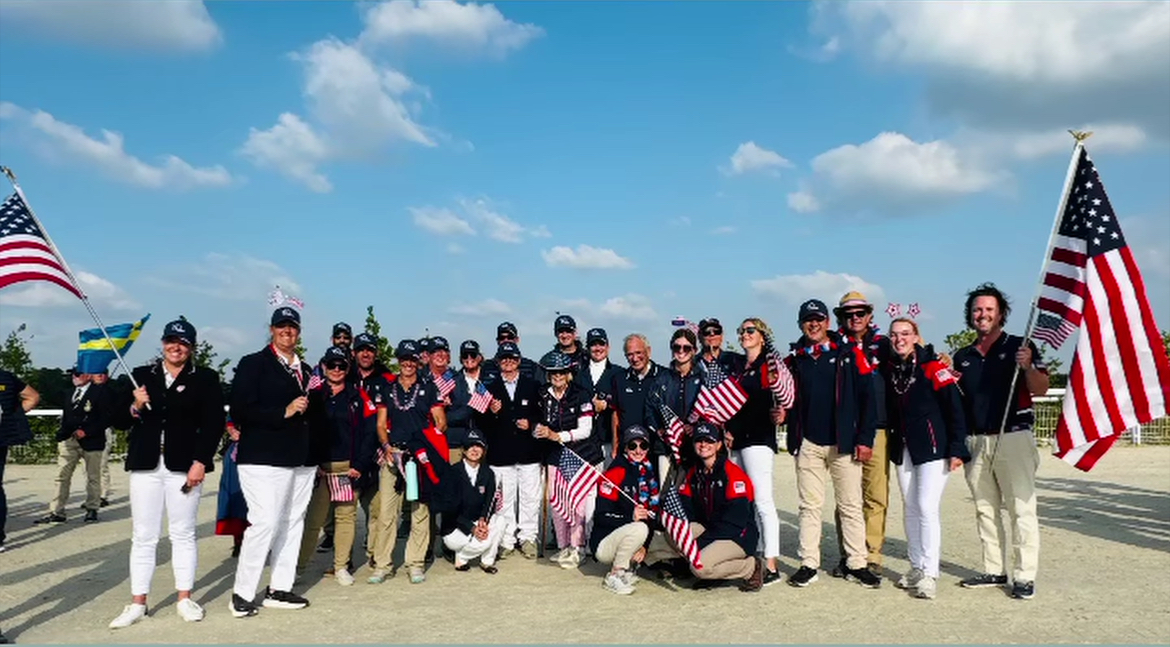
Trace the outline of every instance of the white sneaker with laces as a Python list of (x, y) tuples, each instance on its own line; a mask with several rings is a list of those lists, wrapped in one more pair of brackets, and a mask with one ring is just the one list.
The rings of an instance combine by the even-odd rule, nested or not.
[(919, 582), (925, 577), (925, 573), (920, 569), (913, 567), (910, 571), (905, 574), (897, 581), (896, 586), (902, 589), (908, 589), (916, 587)]
[(608, 573), (603, 582), (603, 585), (606, 590), (618, 595), (628, 595), (634, 593), (634, 587), (627, 583), (623, 577), (624, 573)]
[(179, 616), (186, 622), (197, 622), (202, 620), (205, 615), (205, 611), (200, 605), (190, 598), (184, 598), (178, 602), (176, 609)]
[(923, 576), (916, 586), (915, 597), (923, 599), (934, 599), (936, 595), (936, 589), (937, 587), (935, 578), (928, 576)]
[(110, 622), (109, 628), (114, 629), (118, 629), (128, 627), (133, 624), (146, 617), (147, 607), (143, 604), (131, 603), (133, 604), (126, 605), (120, 615)]
[(354, 584), (355, 580), (352, 574), (351, 575), (347, 569), (340, 569), (335, 572), (335, 578), (340, 585), (345, 586), (350, 586)]
[(573, 569), (579, 566), (581, 559), (581, 553), (579, 549), (570, 547), (565, 550), (567, 551), (566, 556), (559, 561), (560, 566), (565, 569)]
[(623, 581), (628, 585), (632, 587), (636, 585), (641, 580), (632, 568), (628, 570), (620, 571)]

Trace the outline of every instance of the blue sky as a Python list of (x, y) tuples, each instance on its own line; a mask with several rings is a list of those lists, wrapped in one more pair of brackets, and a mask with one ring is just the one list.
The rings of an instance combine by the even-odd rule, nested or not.
[[(601, 324), (613, 338), (634, 330), (650, 335), (656, 359), (665, 361), (671, 317), (719, 316), (728, 326), (748, 315), (764, 316), (785, 340), (796, 337), (795, 306), (809, 296), (832, 302), (857, 287), (879, 304), (919, 302), (923, 329), (933, 341), (960, 328), (963, 291), (988, 279), (1011, 293), (1019, 309), (1008, 328), (1023, 328), (1073, 142), (1064, 129), (1090, 126), (1098, 133), (1087, 142), (1140, 263), (1159, 323), (1170, 328), (1170, 10), (1166, 3), (838, 4), (766, 3), (234, 3), (0, 2), (0, 162), (15, 169), (31, 202), (109, 325), (154, 314), (131, 361), (147, 358), (162, 324), (183, 312), (224, 355), (234, 358), (264, 343), (268, 292), (276, 284), (305, 301), (305, 341), (315, 359), (337, 319), (359, 325), (371, 304), (392, 340), (424, 332), (488, 342), (504, 318), (519, 324), (524, 353), (537, 357), (552, 345), (555, 312), (572, 313), (582, 328)], [(37, 364), (70, 365), (79, 329), (91, 326), (83, 307), (58, 287), (25, 284), (0, 292), (0, 335), (27, 322)]]

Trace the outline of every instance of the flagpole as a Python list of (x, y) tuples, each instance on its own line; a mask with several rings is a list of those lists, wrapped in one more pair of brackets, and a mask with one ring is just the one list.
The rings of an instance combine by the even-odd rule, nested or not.
[(59, 261), (73, 285), (77, 289), (80, 299), (104, 336), (110, 347), (135, 389), (139, 386), (135, 380), (130, 369), (91, 303), (82, 287), (63, 256), (51, 238), (46, 228), (41, 224), (17, 180), (13, 171), (8, 167), (0, 166), (0, 171), (8, 178), (16, 193), (24, 204), (29, 214), (45, 239), (57, 260)]
[[(1043, 292), (1044, 282), (1044, 273), (1052, 253), (1061, 220), (1066, 209), (1080, 155), (1084, 147), (1084, 141), (1092, 135), (1092, 131), (1075, 131), (1068, 131), (1074, 137), (1075, 142), (1066, 174), (1066, 178), (1043, 259), (1038, 283), (1032, 300), (1028, 319), (1021, 344), (1021, 350), (1028, 343), (1034, 331), (1038, 302)], [(1008, 399), (998, 432), (995, 450), (992, 454), (989, 470), (993, 468), (996, 455), (1011, 412), (1014, 393), (1021, 371), (1018, 367), (1013, 372), (1008, 393)]]

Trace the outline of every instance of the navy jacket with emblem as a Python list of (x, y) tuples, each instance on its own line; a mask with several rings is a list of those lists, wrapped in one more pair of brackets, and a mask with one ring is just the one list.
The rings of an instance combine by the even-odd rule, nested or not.
[(737, 354), (728, 364), (732, 376), (739, 381), (741, 387), (747, 395), (747, 399), (742, 408), (725, 424), (726, 428), (733, 436), (733, 449), (741, 449), (753, 446), (767, 446), (775, 452), (779, 451), (775, 424), (772, 420), (771, 413), (774, 403), (773, 393), (768, 385), (770, 378), (768, 374), (767, 355), (761, 352), (754, 362), (749, 364), (745, 355)]
[(359, 471), (364, 476), (374, 470), (378, 445), (376, 427), (377, 415), (366, 394), (353, 383), (345, 382), (343, 389), (334, 395), (329, 384), (309, 392), (310, 404), (308, 409), (314, 456), (317, 463), (338, 462), (348, 461), (351, 468)]
[(434, 501), (440, 513), (440, 535), (445, 536), (456, 530), (471, 536), (476, 522), (481, 519), (489, 520), (493, 512), (493, 503), (497, 486), (493, 470), (482, 461), (477, 471), (475, 482), (471, 482), (464, 461), (451, 466), (446, 473), (440, 486), (442, 494)]
[[(891, 340), (872, 326), (866, 332), (861, 341), (860, 345), (872, 370), (871, 375), (874, 387), (874, 397), (876, 405), (875, 416), (875, 428), (880, 429), (887, 429), (889, 424), (887, 411), (886, 382), (883, 376), (883, 366), (892, 355)], [(848, 345), (859, 345), (856, 341), (852, 340), (844, 331), (839, 331), (843, 342)]]
[(754, 506), (754, 492), (750, 479), (740, 467), (720, 455), (709, 473), (700, 465), (689, 470), (679, 488), (680, 499), (689, 520), (703, 525), (705, 531), (695, 540), (701, 550), (716, 540), (731, 540), (740, 546), (747, 555), (755, 554), (759, 537)]
[(134, 368), (132, 375), (138, 384), (145, 387), (150, 400), (150, 406), (132, 414), (130, 408), (134, 400), (132, 392), (123, 395), (120, 402), (114, 407), (113, 426), (129, 429), (125, 470), (130, 471), (157, 469), (162, 446), (162, 459), (168, 471), (186, 473), (196, 460), (203, 464), (206, 472), (214, 471), (214, 455), (225, 433), (226, 422), (223, 393), (217, 372), (209, 368), (198, 367), (190, 361), (179, 371), (170, 387), (166, 386), (165, 370), (160, 359), (150, 365)]
[(613, 430), (614, 396), (613, 392), (615, 376), (624, 369), (611, 362), (607, 358), (603, 369), (596, 383), (592, 380), (589, 359), (573, 378), (573, 382), (588, 392), (592, 397), (603, 400), (607, 405), (603, 411), (594, 411), (593, 426), (593, 434), (599, 446), (613, 442)]
[(283, 467), (316, 466), (313, 459), (308, 411), (285, 418), (286, 407), (295, 399), (304, 395), (312, 365), (302, 361), (300, 381), (284, 367), (270, 345), (257, 352), (245, 356), (239, 361), (232, 384), (230, 402), (230, 416), (241, 432), (237, 452), (237, 464), (253, 464)]
[[(447, 439), (450, 447), (463, 447), (468, 431), (477, 428), (475, 416), (477, 412), (469, 406), (472, 392), (468, 386), (465, 371), (461, 369), (454, 373), (455, 386), (450, 396), (450, 405), (446, 408), (447, 422)], [(482, 382), (483, 373), (481, 368), (480, 377)]]
[[(493, 413), (490, 407), (482, 414), (475, 412), (476, 427), (483, 431), (491, 449), (487, 458), (489, 464), (495, 466), (541, 463), (541, 446), (532, 434), (536, 423), (541, 420), (539, 401), (539, 385), (531, 378), (521, 373), (518, 377), (514, 398), (509, 396), (502, 376), (487, 384), (487, 388), (494, 398), (502, 403), (499, 413)], [(515, 425), (520, 420), (528, 420), (528, 430), (521, 429)]]
[(100, 385), (91, 382), (78, 402), (71, 402), (77, 387), (69, 392), (70, 401), (64, 405), (60, 428), (56, 436), (56, 441), (64, 441), (73, 436), (78, 429), (84, 431), (85, 437), (77, 440), (83, 451), (103, 451), (106, 442), (105, 429), (109, 427), (114, 405), (110, 398), (110, 391), (106, 385)]
[[(667, 427), (666, 417), (661, 406), (666, 405), (686, 426), (693, 410), (702, 382), (703, 369), (698, 363), (694, 363), (691, 370), (685, 377), (680, 374), (673, 360), (671, 365), (658, 372), (646, 401), (645, 413), (646, 425), (652, 431), (652, 435), (660, 437)], [(694, 456), (692, 444), (685, 436), (682, 441), (680, 454), (686, 462)]]
[[(592, 420), (593, 412), (591, 394), (577, 384), (570, 382), (565, 392), (559, 400), (552, 395), (550, 386), (542, 387), (540, 394), (540, 407), (541, 417), (539, 421), (555, 432), (573, 432), (579, 428), (582, 418), (589, 418), (585, 422), (589, 435), (582, 439), (569, 441), (563, 445), (578, 454), (581, 459), (593, 465), (601, 463), (603, 459), (600, 444), (592, 432)], [(547, 465), (556, 465), (561, 457), (562, 445), (554, 441), (544, 439), (538, 440)]]
[[(891, 427), (889, 455), (891, 460), (898, 465), (903, 464), (903, 448), (908, 448), (912, 464), (917, 465), (945, 458), (959, 458), (969, 462), (970, 456), (966, 443), (966, 425), (957, 379), (953, 372), (939, 361), (932, 347), (916, 348), (914, 354), (905, 360), (896, 356), (889, 358), (885, 371)], [(908, 387), (895, 377), (911, 375)], [(900, 388), (905, 388), (905, 393), (897, 393)]]
[[(830, 354), (836, 365), (834, 403), (831, 418), (836, 434), (838, 452), (851, 455), (856, 445), (873, 446), (876, 430), (876, 403), (873, 396), (873, 381), (868, 373), (872, 369), (863, 350), (854, 345), (842, 344), (838, 334), (829, 331), (829, 350), (818, 350), (813, 352)], [(803, 441), (809, 418), (810, 385), (802, 384), (802, 373), (811, 370), (810, 364), (816, 360), (808, 349), (808, 340), (803, 339), (793, 345), (793, 353), (785, 359), (794, 378), (796, 389), (795, 402), (787, 417), (787, 447), (790, 454), (796, 455)]]
[[(666, 369), (660, 365), (650, 360), (646, 376), (640, 380), (631, 367), (616, 373), (612, 388), (614, 395), (617, 423), (615, 431), (620, 439), (623, 432), (632, 425), (652, 426), (652, 422), (647, 415), (648, 407), (647, 402), (660, 373)], [(669, 454), (669, 450), (658, 435), (652, 435), (651, 440), (651, 454), (655, 456)]]
[[(598, 481), (598, 492), (589, 541), (590, 552), (595, 555), (600, 542), (615, 530), (634, 521), (633, 514), (635, 504), (630, 499), (637, 500), (638, 494), (639, 469), (622, 453), (613, 462), (605, 473), (605, 478)], [(649, 461), (647, 468), (657, 479), (655, 461)], [(648, 533), (646, 543), (648, 547), (652, 533)], [(657, 513), (657, 509), (648, 507), (651, 512)]]

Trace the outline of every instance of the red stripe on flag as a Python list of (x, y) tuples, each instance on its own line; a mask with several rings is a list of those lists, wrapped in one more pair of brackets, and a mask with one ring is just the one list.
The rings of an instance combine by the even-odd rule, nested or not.
[[(1088, 344), (1091, 350), (1095, 381), (1093, 390), (1100, 392), (1112, 429), (1123, 429), (1125, 425), (1115, 394), (1113, 383), (1113, 376), (1109, 370), (1100, 332), (1102, 328), (1095, 302), (1088, 299), (1085, 310), (1085, 327), (1088, 332)], [(1091, 425), (1085, 425), (1085, 421), (1095, 421), (1090, 411), (1087, 417), (1081, 407), (1088, 410), (1088, 394), (1085, 389), (1086, 379), (1083, 377), (1075, 382), (1074, 397), (1078, 407), (1078, 414), (1087, 440), (1094, 440), (1100, 437), (1099, 429), (1101, 420)]]
[(1082, 281), (1054, 273), (1047, 273), (1044, 279), (1044, 283), (1049, 286), (1074, 294), (1083, 298), (1086, 287)]
[(1120, 248), (1120, 256), (1125, 265), (1129, 279), (1137, 296), (1143, 330), (1156, 367), (1157, 378), (1163, 392), (1163, 411), (1153, 412), (1155, 416), (1170, 415), (1170, 360), (1165, 352), (1165, 346), (1149, 305), (1144, 282), (1129, 247)]
[(1087, 255), (1065, 248), (1055, 247), (1052, 253), (1051, 260), (1079, 267), (1085, 267), (1087, 260)]
[(82, 296), (79, 290), (69, 282), (57, 276), (38, 272), (20, 272), (8, 274), (0, 274), (0, 288), (23, 282), (32, 281), (45, 281), (53, 283), (67, 290), (80, 298)]
[(1063, 303), (1056, 301), (1046, 297), (1041, 297), (1036, 304), (1039, 310), (1046, 311), (1061, 317), (1070, 322), (1076, 326), (1080, 326), (1082, 319), (1082, 314)]
[(1089, 471), (1106, 452), (1110, 449), (1120, 436), (1120, 434), (1115, 434), (1112, 436), (1106, 437), (1092, 443), (1088, 451), (1075, 463), (1075, 467), (1083, 471)]
[[(1110, 253), (1092, 257), (1093, 265), (1097, 272), (1110, 304), (1114, 334), (1113, 343), (1117, 346), (1122, 362), (1123, 373), (1132, 401), (1135, 413), (1140, 421), (1151, 419), (1149, 403), (1133, 337), (1129, 322), (1130, 313), (1109, 261)], [(1116, 420), (1114, 430), (1118, 429)], [(1119, 323), (1122, 329), (1118, 331)], [(1125, 426), (1123, 422), (1121, 428)]]

